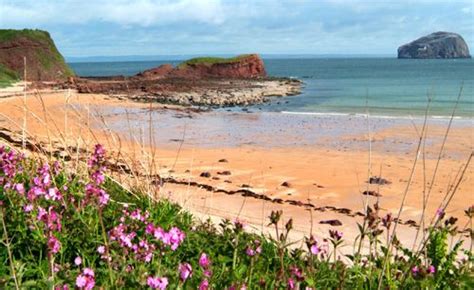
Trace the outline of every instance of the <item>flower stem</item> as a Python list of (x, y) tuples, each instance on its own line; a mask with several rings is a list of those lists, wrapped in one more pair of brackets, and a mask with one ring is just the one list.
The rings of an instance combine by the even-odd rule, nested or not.
[(15, 288), (18, 290), (20, 289), (19, 286), (18, 282), (14, 265), (13, 256), (11, 251), (10, 244), (9, 240), (3, 212), (3, 206), (0, 211), (2, 224), (3, 229), (4, 233), (5, 245), (7, 249), (8, 254), (13, 278), (15, 283)]
[(102, 208), (99, 208), (99, 219), (100, 223), (105, 246), (106, 250), (106, 253), (107, 257), (106, 257), (109, 270), (109, 277), (111, 285), (111, 286), (114, 285), (114, 280), (112, 274), (112, 267), (110, 261), (109, 246), (108, 241), (102, 216)]

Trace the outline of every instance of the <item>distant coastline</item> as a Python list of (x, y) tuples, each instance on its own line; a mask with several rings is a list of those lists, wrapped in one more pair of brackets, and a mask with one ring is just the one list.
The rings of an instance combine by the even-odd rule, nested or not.
[[(134, 55), (112, 56), (66, 56), (65, 58), (68, 63), (98, 62), (136, 62), (159, 61), (175, 61), (177, 62), (196, 57), (203, 56), (199, 54), (185, 54), (181, 55)], [(261, 54), (262, 59), (295, 59), (328, 58), (396, 58), (397, 54)], [(217, 57), (230, 57), (236, 54), (211, 54)]]

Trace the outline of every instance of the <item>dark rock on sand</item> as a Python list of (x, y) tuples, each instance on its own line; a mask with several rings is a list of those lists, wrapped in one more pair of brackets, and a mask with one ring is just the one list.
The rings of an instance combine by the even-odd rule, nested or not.
[(229, 161), (226, 159), (221, 159), (217, 162), (223, 163), (227, 163)]
[(282, 187), (286, 187), (290, 188), (291, 186), (292, 185), (288, 182), (286, 181), (281, 184)]
[(328, 224), (332, 226), (342, 226), (342, 222), (336, 219), (332, 220), (325, 220), (318, 222), (321, 224)]
[(436, 32), (423, 37), (422, 37), (407, 44), (403, 45), (398, 48), (398, 58), (430, 59), (460, 58), (470, 58), (469, 48), (463, 38), (459, 34), (448, 32)]
[(226, 171), (217, 172), (218, 175), (227, 175), (225, 176), (231, 175), (231, 172), (226, 170)]
[(211, 177), (211, 173), (209, 172), (203, 172), (199, 175), (202, 177), (209, 178)]
[(384, 185), (391, 184), (391, 182), (386, 179), (385, 179), (381, 177), (373, 176), (374, 177), (370, 177), (368, 183), (371, 184)]
[(366, 191), (362, 192), (363, 195), (367, 195), (376, 197), (380, 197), (383, 196), (379, 193), (378, 192), (369, 190), (370, 191)]

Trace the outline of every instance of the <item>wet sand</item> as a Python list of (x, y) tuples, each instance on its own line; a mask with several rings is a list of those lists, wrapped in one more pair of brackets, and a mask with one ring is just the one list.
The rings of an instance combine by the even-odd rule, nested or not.
[[(365, 202), (372, 204), (379, 200), (382, 216), (388, 212), (397, 213), (415, 159), (419, 133), (423, 122), (422, 118), (408, 119), (365, 118), (358, 116), (329, 116), (293, 115), (278, 113), (239, 112), (233, 111), (195, 112), (162, 105), (145, 105), (98, 95), (79, 94), (63, 92), (42, 95), (47, 113), (43, 110), (42, 102), (35, 96), (28, 97), (28, 132), (39, 140), (61, 132), (73, 145), (90, 146), (97, 141), (104, 143), (110, 150), (119, 150), (146, 163), (150, 155), (145, 153), (154, 152), (155, 166), (162, 177), (169, 177), (176, 182), (164, 183), (160, 190), (160, 194), (180, 203), (200, 217), (245, 219), (251, 229), (267, 231), (267, 217), (273, 209), (284, 209), (284, 219), (295, 218), (295, 229), (293, 239), (297, 240), (311, 231), (319, 237), (326, 237), (328, 229), (335, 228), (343, 231), (346, 239), (346, 249), (350, 249), (357, 234), (356, 223), (363, 221), (358, 214), (363, 212)], [(472, 152), (473, 136), (472, 119), (454, 120), (427, 207), (428, 218), (432, 217), (442, 201), (449, 186), (453, 184), (457, 173)], [(412, 220), (418, 223), (422, 212), (423, 190), (429, 187), (448, 120), (430, 119), (424, 153), (420, 156), (401, 217), (404, 222)], [(462, 228), (467, 221), (463, 214), (464, 209), (473, 204), (473, 169), (470, 165), (446, 213), (460, 218), (458, 226)], [(0, 126), (19, 132), (23, 117), (22, 98), (0, 99)], [(417, 228), (404, 224), (399, 226), (399, 236), (403, 242), (412, 243)], [(391, 182), (385, 185), (367, 184), (368, 176), (380, 176)], [(246, 190), (269, 197), (270, 201), (243, 194)], [(333, 226), (319, 223), (328, 220), (339, 220), (343, 225)], [(379, 197), (363, 195), (364, 190), (380, 193)], [(209, 173), (209, 177), (201, 177), (202, 172)], [(371, 142), (369, 158), (369, 134)]]

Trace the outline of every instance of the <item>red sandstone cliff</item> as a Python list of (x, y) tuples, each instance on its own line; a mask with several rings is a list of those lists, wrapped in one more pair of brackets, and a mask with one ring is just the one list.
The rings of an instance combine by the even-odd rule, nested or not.
[(148, 79), (169, 77), (180, 78), (256, 78), (265, 77), (266, 73), (263, 61), (257, 54), (249, 54), (228, 59), (210, 58), (204, 58), (192, 59), (184, 62), (175, 68), (168, 64), (162, 65), (156, 68), (150, 69), (136, 75), (136, 77), (143, 77)]
[(172, 73), (174, 76), (183, 77), (191, 77), (195, 78), (210, 77), (233, 78), (252, 78), (265, 77), (266, 73), (262, 59), (257, 54), (252, 54), (250, 55), (242, 56), (226, 62), (208, 63), (204, 62), (195, 64), (186, 62), (182, 65), (178, 66)]

